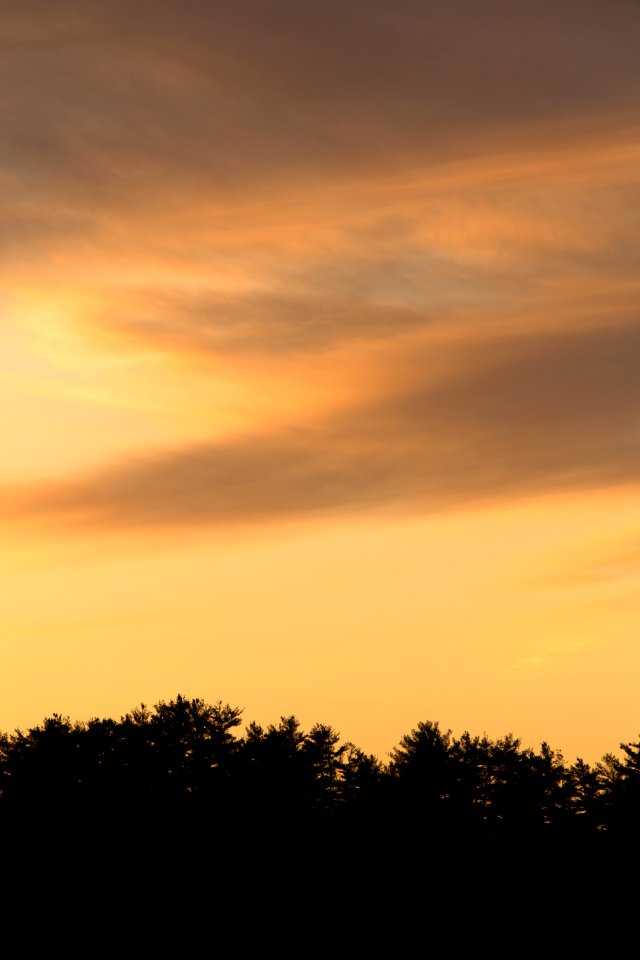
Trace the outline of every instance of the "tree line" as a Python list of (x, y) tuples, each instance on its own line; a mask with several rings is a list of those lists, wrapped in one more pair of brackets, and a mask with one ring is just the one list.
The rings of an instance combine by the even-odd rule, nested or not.
[(77, 722), (56, 714), (30, 729), (0, 736), (0, 816), (44, 819), (71, 817), (145, 822), (145, 818), (163, 816), (167, 823), (224, 824), (230, 830), (252, 830), (257, 835), (288, 829), (348, 830), (351, 836), (376, 830), (381, 837), (391, 830), (426, 839), (458, 838), (633, 837), (640, 831), (640, 743), (621, 743), (622, 756), (605, 755), (599, 763), (565, 762), (561, 753), (544, 743), (535, 751), (510, 734), (498, 739), (464, 733), (458, 737), (431, 721), (421, 722), (402, 738), (385, 763), (341, 738), (335, 728), (318, 722), (305, 732), (294, 715), (265, 728), (251, 721), (240, 736), (242, 709), (221, 703), (180, 697), (135, 709), (118, 720), (108, 718)]

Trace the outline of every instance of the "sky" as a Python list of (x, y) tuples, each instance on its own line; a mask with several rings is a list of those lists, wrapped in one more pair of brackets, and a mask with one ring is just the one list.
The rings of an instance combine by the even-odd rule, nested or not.
[(420, 720), (496, 737), (512, 732), (534, 747), (542, 741), (591, 761), (640, 735), (640, 620), (640, 60), (640, 6), (630, 0), (309, 0), (20, 0), (1, 0), (0, 37), (0, 730), (31, 726), (55, 711), (77, 719), (113, 715), (181, 693), (245, 707), (245, 717), (267, 724), (294, 712), (306, 727), (319, 720), (382, 758)]

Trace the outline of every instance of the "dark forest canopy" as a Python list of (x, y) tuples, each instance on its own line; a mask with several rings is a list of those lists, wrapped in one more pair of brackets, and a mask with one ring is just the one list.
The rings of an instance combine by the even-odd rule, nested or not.
[(580, 759), (570, 765), (545, 742), (535, 751), (510, 734), (495, 740), (465, 732), (458, 738), (435, 722), (422, 721), (401, 740), (385, 763), (347, 742), (330, 726), (318, 722), (305, 732), (294, 715), (265, 728), (252, 721), (239, 736), (243, 713), (238, 707), (178, 696), (173, 700), (136, 708), (118, 720), (96, 718), (80, 723), (54, 713), (37, 726), (0, 737), (0, 811), (9, 816), (140, 818), (188, 813), (187, 822), (223, 822), (266, 834), (285, 825), (387, 830), (400, 824), (414, 836), (498, 838), (550, 836), (636, 836), (640, 809), (640, 743), (621, 744), (622, 758), (609, 754), (593, 766)]

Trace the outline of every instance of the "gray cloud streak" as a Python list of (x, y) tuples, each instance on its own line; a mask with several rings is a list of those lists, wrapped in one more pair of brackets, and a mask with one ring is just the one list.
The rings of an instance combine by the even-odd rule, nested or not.
[[(141, 458), (84, 479), (32, 489), (20, 497), (18, 512), (107, 526), (240, 523), (260, 519), (293, 518), (317, 513), (391, 506), (430, 511), (497, 496), (517, 496), (561, 489), (574, 489), (640, 480), (640, 430), (636, 413), (640, 405), (640, 326), (549, 336), (530, 336), (459, 347), (458, 373), (429, 388), (399, 386), (387, 399), (319, 422), (270, 435), (260, 435)], [(438, 360), (425, 354), (425, 365)]]
[(275, 178), (392, 166), (398, 157), (467, 155), (469, 137), (529, 122), (607, 114), (611, 109), (635, 111), (640, 85), (636, 45), (640, 16), (637, 6), (616, 0), (505, 3), (495, 0), (476, 5), (460, 0), (406, 0), (392, 6), (384, 0), (300, 4), (295, 0), (187, 0), (179, 4), (160, 4), (152, 0), (81, 0), (51, 4), (33, 1), (6, 4), (1, 35), (3, 165), (39, 195), (109, 207), (127, 202), (132, 192), (144, 199), (160, 181), (164, 188), (206, 183), (208, 193), (252, 189)]

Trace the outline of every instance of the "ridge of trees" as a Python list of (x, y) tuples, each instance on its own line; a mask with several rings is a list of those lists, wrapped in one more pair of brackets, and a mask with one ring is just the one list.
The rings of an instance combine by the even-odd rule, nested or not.
[(295, 716), (287, 716), (265, 728), (252, 721), (239, 736), (243, 710), (220, 701), (213, 704), (179, 695), (150, 708), (142, 704), (118, 720), (94, 718), (85, 723), (55, 713), (36, 726), (0, 736), (0, 815), (129, 817), (177, 813), (195, 823), (211, 817), (269, 832), (281, 825), (348, 825), (350, 829), (400, 827), (413, 835), (501, 838), (551, 836), (636, 836), (640, 819), (640, 743), (621, 743), (622, 757), (607, 754), (595, 765), (579, 759), (568, 765), (560, 752), (543, 742), (538, 751), (525, 746), (510, 733), (495, 740), (465, 732), (458, 738), (432, 721), (421, 722), (402, 738), (385, 763), (345, 741), (332, 726), (317, 723), (305, 732)]

